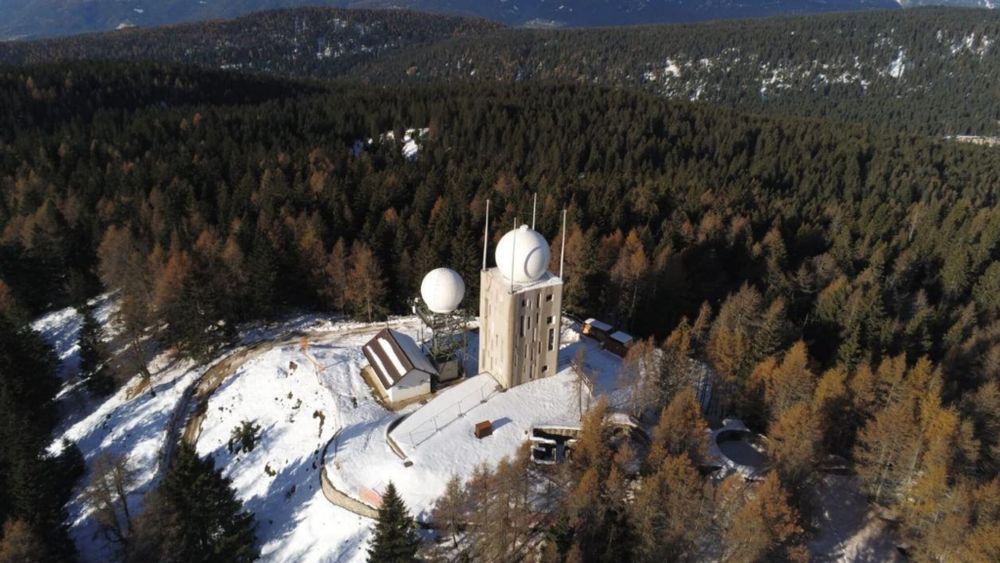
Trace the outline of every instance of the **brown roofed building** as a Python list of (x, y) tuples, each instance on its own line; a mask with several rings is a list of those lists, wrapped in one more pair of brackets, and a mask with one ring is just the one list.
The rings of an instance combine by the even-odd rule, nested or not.
[(431, 377), (437, 375), (437, 371), (412, 338), (393, 329), (384, 329), (379, 332), (363, 347), (363, 351), (371, 366), (374, 382), (378, 386), (380, 391), (389, 401), (394, 403), (411, 399), (431, 393)]

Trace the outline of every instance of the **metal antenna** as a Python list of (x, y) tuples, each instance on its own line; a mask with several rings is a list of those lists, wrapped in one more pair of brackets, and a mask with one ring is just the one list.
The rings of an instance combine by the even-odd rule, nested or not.
[(562, 234), (561, 241), (561, 248), (560, 263), (559, 276), (561, 280), (563, 277), (564, 260), (566, 241), (566, 217), (567, 213), (565, 207), (562, 214), (563, 216)]
[(490, 201), (491, 200), (487, 199), (486, 204), (486, 215), (484, 233), (483, 257), (482, 260), (482, 271), (486, 271), (487, 257), (488, 238), (489, 226), (489, 213)]
[(512, 295), (514, 292), (514, 278), (516, 263), (516, 249), (517, 227), (518, 219), (515, 217), (514, 224), (514, 228), (511, 234), (512, 238), (511, 251), (511, 259), (510, 284), (511, 286), (510, 291)]
[(537, 201), (537, 192), (535, 192), (533, 200), (532, 223), (532, 230), (535, 230), (536, 223)]

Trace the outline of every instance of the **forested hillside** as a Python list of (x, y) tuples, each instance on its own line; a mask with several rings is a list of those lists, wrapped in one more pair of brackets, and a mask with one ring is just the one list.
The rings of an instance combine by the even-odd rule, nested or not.
[(988, 10), (927, 9), (668, 26), (575, 30), (524, 30), (502, 28), (489, 22), (410, 13), (303, 9), (257, 14), (233, 21), (150, 30), (137, 30), (40, 42), (0, 44), (0, 63), (19, 64), (89, 58), (170, 61), (317, 78), (355, 78), (386, 85), (419, 81), (510, 81), (543, 80), (635, 87), (669, 98), (722, 104), (747, 112), (825, 117), (937, 135), (1000, 134), (1000, 99), (997, 94), (1000, 59), (996, 55), (996, 40), (1000, 35), (1000, 15)]
[(397, 10), (352, 10), (328, 8), (301, 8), (251, 14), (237, 19), (145, 29), (129, 29), (97, 35), (86, 35), (45, 41), (0, 43), (0, 64), (26, 64), (81, 59), (122, 59), (168, 61), (206, 66), (307, 76), (327, 77), (340, 75), (356, 64), (398, 49), (415, 47), (429, 42), (471, 34), (476, 35), (501, 29), (501, 25), (487, 20), (427, 14)]
[(417, 80), (558, 80), (639, 87), (662, 96), (721, 104), (745, 111), (824, 117), (904, 128), (921, 133), (990, 135), (1000, 132), (997, 90), (1000, 65), (995, 43), (1000, 34), (1000, 16), (993, 11), (960, 9), (923, 9), (909, 11), (826, 15), (691, 25), (590, 30), (510, 30), (482, 37), (446, 41), (373, 62), (352, 74), (386, 83)]
[[(558, 232), (560, 208), (568, 209), (566, 309), (608, 318), (642, 336), (665, 336), (668, 355), (709, 360), (728, 388), (728, 409), (773, 437), (781, 482), (800, 500), (798, 487), (826, 453), (852, 458), (870, 495), (898, 515), (912, 549), (929, 556), (986, 555), (997, 520), (995, 493), (998, 456), (1000, 265), (1000, 152), (819, 120), (755, 117), (640, 93), (585, 85), (469, 84), (382, 89), (348, 85), (313, 86), (167, 66), (96, 63), (18, 68), (0, 73), (0, 102), (15, 110), (0, 141), (0, 308), (6, 315), (52, 307), (80, 291), (117, 290), (122, 327), (135, 343), (150, 335), (195, 357), (230, 339), (237, 322), (271, 317), (297, 305), (366, 317), (405, 311), (423, 272), (447, 263), (470, 282), (468, 306), (474, 309), (485, 199), (492, 199), (497, 226), (528, 216), (533, 192), (539, 193), (539, 229), (551, 237)], [(402, 134), (412, 127), (418, 151), (403, 153)], [(131, 100), (101, 108), (115, 92), (132, 92)], [(0, 504), (0, 516), (26, 514)]]

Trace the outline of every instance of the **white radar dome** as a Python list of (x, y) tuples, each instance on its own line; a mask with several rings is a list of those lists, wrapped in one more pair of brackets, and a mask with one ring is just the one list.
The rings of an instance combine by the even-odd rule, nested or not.
[(449, 313), (458, 308), (464, 296), (465, 288), (464, 282), (458, 273), (448, 268), (437, 268), (426, 274), (422, 281), (420, 290), (422, 299), (430, 311), (437, 313)]
[(516, 283), (528, 283), (538, 280), (547, 272), (550, 258), (550, 250), (548, 244), (543, 236), (526, 225), (510, 231), (503, 236), (497, 246), (495, 253), (497, 266), (505, 278)]

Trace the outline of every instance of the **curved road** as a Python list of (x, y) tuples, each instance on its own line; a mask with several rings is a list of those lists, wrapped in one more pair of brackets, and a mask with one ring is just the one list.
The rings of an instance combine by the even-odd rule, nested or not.
[[(330, 337), (341, 337), (371, 332), (374, 327), (367, 326), (308, 333), (297, 330), (282, 338), (240, 346), (214, 363), (185, 390), (170, 416), (158, 464), (158, 471), (163, 472), (169, 467), (181, 441), (193, 446), (197, 443), (201, 428), (203, 410), (211, 396), (229, 376), (233, 375), (249, 360), (275, 348), (299, 343), (303, 337), (308, 337), (311, 343), (329, 342)], [(371, 518), (375, 510), (367, 505), (352, 508), (350, 501), (364, 504), (335, 489), (325, 476), (325, 464), (320, 474), (321, 485), (328, 500), (357, 514)], [(339, 407), (336, 400), (332, 403), (336, 411), (338, 426), (332, 439), (336, 438), (341, 428)], [(401, 319), (384, 323), (379, 326), (398, 326), (412, 321)], [(330, 497), (339, 494), (346, 498), (347, 502), (339, 502)], [(341, 395), (336, 390), (327, 388), (335, 398)]]

